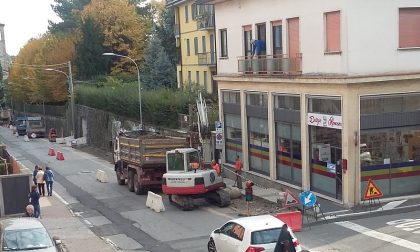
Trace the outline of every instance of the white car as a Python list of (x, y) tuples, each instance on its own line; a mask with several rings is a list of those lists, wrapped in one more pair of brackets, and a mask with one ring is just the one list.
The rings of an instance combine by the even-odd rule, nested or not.
[[(207, 247), (209, 252), (269, 252), (273, 252), (278, 242), (278, 247), (281, 247), (280, 251), (297, 252), (302, 251), (299, 241), (287, 225), (279, 219), (271, 215), (259, 215), (261, 216), (256, 216), (240, 218), (228, 221), (222, 227), (215, 230), (211, 233)], [(288, 249), (284, 249), (284, 245), (290, 248)]]

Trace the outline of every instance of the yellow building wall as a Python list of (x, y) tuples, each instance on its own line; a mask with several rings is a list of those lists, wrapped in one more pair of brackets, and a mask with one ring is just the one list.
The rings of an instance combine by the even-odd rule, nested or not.
[[(215, 40), (214, 30), (213, 29), (201, 30), (197, 30), (197, 22), (192, 17), (192, 6), (195, 1), (187, 1), (177, 6), (175, 18), (177, 24), (179, 24), (180, 29), (179, 42), (180, 40), (181, 64), (177, 66), (177, 82), (179, 88), (184, 86), (188, 89), (190, 85), (204, 89), (209, 93), (213, 93), (212, 86), (212, 71), (216, 71), (216, 67), (211, 67), (207, 65), (198, 65), (198, 54), (195, 54), (194, 38), (197, 38), (197, 53), (203, 53), (203, 48), (202, 37), (205, 36), (205, 43), (206, 53), (210, 52), (211, 45), (210, 44), (210, 35), (212, 35)], [(186, 19), (186, 8), (187, 6), (188, 16), (188, 22)], [(215, 52), (215, 41), (213, 47)], [(189, 51), (188, 48), (188, 42), (189, 44)], [(181, 75), (183, 79), (180, 79)], [(197, 71), (198, 73), (198, 79), (197, 76)]]

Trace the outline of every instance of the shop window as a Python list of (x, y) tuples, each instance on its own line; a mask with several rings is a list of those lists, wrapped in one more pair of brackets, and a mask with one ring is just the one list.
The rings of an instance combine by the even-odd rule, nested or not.
[(225, 140), (226, 144), (225, 148), (226, 152), (226, 162), (231, 164), (235, 164), (236, 156), (240, 156), (242, 161), (242, 138), (241, 119), (240, 115), (226, 114), (224, 115), (225, 135)]
[(301, 149), (301, 143), (300, 126), (284, 123), (276, 122), (276, 138), (277, 172), (277, 179), (292, 183), (294, 184), (301, 185), (302, 170)]
[(361, 115), (366, 115), (383, 113), (400, 112), (411, 112), (415, 111), (420, 110), (420, 94), (414, 93), (416, 94), (392, 95), (387, 96), (383, 96), (361, 97), (360, 107)]
[(247, 93), (247, 105), (254, 106), (268, 107), (268, 95), (265, 93)]
[(274, 98), (274, 107), (276, 108), (290, 110), (300, 111), (300, 98), (299, 96), (281, 95), (275, 95)]
[(248, 117), (248, 128), (249, 136), (248, 134), (249, 142), (249, 166), (250, 170), (266, 175), (269, 175), (269, 146), (268, 125), (267, 120), (253, 117)]
[(341, 50), (340, 28), (340, 11), (335, 11), (333, 12), (329, 12), (324, 14), (325, 16), (325, 52), (340, 52)]
[(236, 91), (222, 91), (222, 95), (223, 103), (237, 104), (240, 105), (240, 92)]
[(333, 99), (312, 98), (309, 101), (309, 112), (325, 114), (334, 115), (340, 115), (341, 113), (341, 101), (342, 100), (333, 98)]
[(399, 8), (399, 46), (401, 48), (420, 47), (420, 10), (419, 6), (414, 8)]

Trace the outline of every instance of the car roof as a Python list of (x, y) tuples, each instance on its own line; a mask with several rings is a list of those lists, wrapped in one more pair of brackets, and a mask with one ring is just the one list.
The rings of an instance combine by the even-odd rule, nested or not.
[(23, 217), (19, 218), (13, 218), (7, 219), (0, 221), (1, 224), (4, 230), (20, 230), (27, 229), (40, 228), (44, 228), (43, 224), (37, 219), (35, 218), (26, 217)]
[(271, 215), (258, 215), (260, 216), (245, 217), (232, 220), (231, 221), (239, 224), (245, 228), (251, 231), (255, 231), (282, 227), (285, 223), (283, 222), (279, 219)]

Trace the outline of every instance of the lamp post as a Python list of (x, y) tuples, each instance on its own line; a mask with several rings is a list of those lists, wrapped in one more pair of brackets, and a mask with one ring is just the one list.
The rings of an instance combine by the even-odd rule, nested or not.
[(77, 137), (75, 123), (75, 108), (74, 93), (74, 89), (72, 76), (71, 63), (72, 62), (68, 61), (68, 69), (69, 73), (68, 74), (60, 70), (49, 68), (43, 70), (48, 71), (52, 71), (60, 73), (65, 75), (67, 78), (69, 82), (69, 89), (71, 101), (71, 108), (72, 128), (72, 132), (75, 139)]
[(142, 110), (142, 105), (141, 90), (140, 73), (139, 68), (136, 62), (131, 58), (130, 57), (114, 53), (104, 53), (101, 55), (106, 56), (115, 56), (129, 59), (131, 61), (135, 64), (137, 70), (138, 80), (138, 87), (139, 103), (139, 107), (140, 125), (140, 129), (144, 128), (143, 127)]

